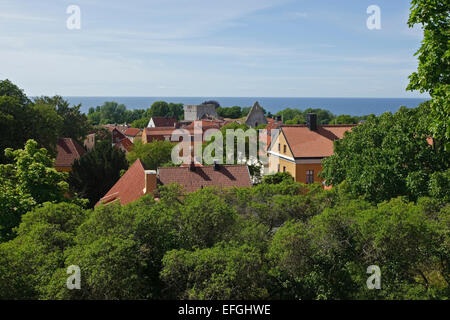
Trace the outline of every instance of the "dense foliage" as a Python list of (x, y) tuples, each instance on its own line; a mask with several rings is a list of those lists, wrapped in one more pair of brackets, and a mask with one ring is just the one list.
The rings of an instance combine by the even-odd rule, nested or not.
[(52, 97), (41, 97), (31, 101), (20, 88), (8, 80), (0, 80), (0, 163), (5, 163), (7, 160), (3, 152), (7, 148), (19, 149), (24, 147), (26, 141), (30, 139), (34, 139), (40, 147), (46, 148), (52, 156), (56, 156), (56, 145), (59, 138), (72, 138), (82, 143), (86, 135), (90, 128), (85, 115), (81, 114), (79, 106), (70, 107), (68, 102), (58, 96)]
[(68, 185), (65, 179), (66, 175), (56, 171), (53, 167), (53, 161), (49, 156), (47, 150), (42, 148), (38, 148), (37, 142), (33, 140), (29, 140), (23, 149), (13, 150), (9, 148), (5, 150), (6, 157), (12, 160), (10, 164), (0, 164), (0, 242), (10, 239), (14, 237), (14, 232), (13, 228), (19, 225), (21, 216), (39, 204), (46, 202), (60, 202), (68, 200), (63, 197), (68, 190)]
[(110, 140), (97, 141), (94, 149), (82, 156), (72, 164), (72, 170), (69, 174), (68, 180), (71, 190), (77, 193), (82, 197), (89, 200), (89, 204), (92, 208), (120, 178), (121, 171), (128, 169), (128, 164), (124, 152), (112, 146)]
[[(450, 153), (443, 150), (442, 146), (435, 144), (430, 139), (430, 132), (423, 120), (427, 108), (423, 106), (416, 109), (401, 108), (396, 114), (386, 113), (378, 117), (370, 117), (362, 124), (356, 127), (341, 140), (335, 141), (335, 153), (323, 161), (324, 168), (322, 175), (328, 184), (337, 185), (345, 181), (351, 193), (357, 196), (361, 195), (367, 200), (377, 203), (398, 196), (406, 196), (411, 200), (415, 200), (420, 197), (439, 193), (433, 183), (433, 174), (443, 172), (449, 168)], [(445, 176), (441, 176), (440, 180), (445, 180)]]
[(163, 166), (171, 161), (171, 154), (174, 144), (168, 141), (164, 141), (156, 140), (149, 143), (144, 144), (139, 140), (135, 141), (132, 149), (126, 156), (131, 166), (138, 158), (142, 161), (144, 165), (147, 170), (155, 170), (159, 167)]
[[(68, 204), (46, 204), (24, 215), (15, 239), (0, 244), (0, 298), (59, 299), (351, 299), (449, 299), (450, 217), (449, 207), (431, 198), (421, 198), (416, 204), (399, 198), (376, 205), (350, 197), (341, 187), (326, 192), (319, 186), (305, 186), (283, 178), (280, 183), (263, 183), (253, 188), (214, 189), (206, 188), (190, 194), (183, 194), (181, 189), (174, 185), (160, 188), (158, 202), (147, 196), (129, 205), (112, 204), (87, 210)], [(366, 268), (376, 264), (381, 268), (382, 290), (368, 290)], [(67, 269), (72, 264), (81, 268), (81, 290), (66, 289)]]
[(409, 26), (412, 27), (417, 24), (421, 25), (424, 35), (422, 45), (416, 54), (419, 63), (417, 72), (415, 72), (409, 77), (410, 81), (408, 88), (410, 90), (418, 90), (421, 92), (428, 92), (432, 98), (429, 107), (430, 112), (429, 125), (435, 139), (445, 145), (446, 150), (450, 150), (450, 16), (449, 12), (450, 4), (450, 0), (412, 0), (411, 12), (408, 22)]

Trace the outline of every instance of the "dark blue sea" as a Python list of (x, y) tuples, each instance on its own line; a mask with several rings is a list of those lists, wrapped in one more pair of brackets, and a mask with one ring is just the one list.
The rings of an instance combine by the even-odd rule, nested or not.
[(82, 104), (82, 111), (87, 113), (90, 107), (95, 107), (101, 105), (106, 101), (114, 101), (120, 104), (124, 104), (128, 109), (146, 109), (150, 107), (153, 102), (162, 100), (168, 102), (188, 104), (199, 104), (207, 100), (216, 100), (224, 107), (236, 106), (247, 107), (252, 105), (256, 101), (269, 112), (274, 114), (279, 111), (286, 108), (297, 108), (303, 110), (309, 108), (320, 108), (328, 110), (336, 115), (345, 114), (362, 116), (361, 115), (375, 114), (379, 115), (385, 112), (396, 112), (401, 105), (410, 108), (418, 107), (417, 106), (428, 99), (422, 98), (294, 98), (248, 97), (64, 97), (72, 104)]

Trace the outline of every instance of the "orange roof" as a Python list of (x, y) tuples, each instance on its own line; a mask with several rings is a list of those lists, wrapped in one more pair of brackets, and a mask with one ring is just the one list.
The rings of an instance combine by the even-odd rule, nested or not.
[(214, 186), (221, 187), (250, 187), (251, 185), (250, 176), (247, 165), (220, 165), (218, 171), (214, 171), (214, 166), (208, 166), (200, 167), (196, 166), (194, 171), (191, 171), (189, 167), (170, 167), (158, 168), (159, 181), (163, 184), (167, 184), (176, 183), (184, 187), (185, 192), (193, 192), (204, 187), (210, 187)]
[(120, 140), (118, 144), (116, 144), (116, 147), (122, 147), (128, 152), (130, 152), (132, 150), (133, 144), (128, 138), (123, 138), (125, 139)]
[(216, 128), (219, 129), (224, 122), (225, 121), (217, 120), (197, 120), (183, 127), (184, 128), (188, 129), (196, 127), (202, 127), (202, 129)]
[(124, 133), (125, 135), (134, 137), (140, 133), (141, 131), (140, 129), (136, 128), (128, 128)]
[(157, 127), (153, 128), (145, 128), (144, 130), (144, 134), (149, 135), (171, 135), (174, 130), (177, 130), (177, 128), (171, 127)]
[(77, 143), (77, 142), (70, 138), (63, 138), (58, 141), (57, 148), (57, 154), (55, 163), (55, 167), (72, 167), (73, 162), (80, 157), (86, 153), (86, 150)]
[(342, 139), (345, 132), (350, 131), (356, 125), (326, 125), (318, 126), (318, 129), (314, 131), (310, 130), (306, 125), (283, 125), (281, 129), (293, 154), (294, 158), (321, 158), (331, 156), (333, 153), (333, 140)]
[(176, 118), (172, 117), (152, 117), (155, 127), (174, 127), (178, 122)]
[(101, 203), (108, 203), (119, 200), (122, 205), (132, 202), (138, 199), (144, 195), (143, 191), (145, 187), (145, 170), (143, 165), (140, 159), (137, 159), (134, 163), (126, 172), (107, 193), (104, 197), (100, 199), (97, 205)]

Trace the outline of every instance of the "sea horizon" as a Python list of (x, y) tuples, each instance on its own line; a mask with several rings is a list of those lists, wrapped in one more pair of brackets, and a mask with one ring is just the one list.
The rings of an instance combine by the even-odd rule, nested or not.
[(202, 96), (192, 97), (172, 96), (168, 97), (156, 96), (63, 96), (73, 105), (82, 104), (81, 111), (84, 113), (88, 113), (89, 108), (99, 106), (108, 101), (113, 101), (126, 106), (128, 110), (141, 109), (147, 109), (156, 101), (165, 101), (169, 103), (199, 104), (207, 100), (215, 100), (219, 102), (222, 107), (230, 107), (234, 106), (251, 107), (257, 100), (262, 107), (273, 114), (281, 110), (288, 108), (295, 108), (303, 110), (310, 108), (319, 108), (328, 110), (336, 115), (347, 114), (355, 116), (359, 116), (371, 114), (379, 115), (385, 112), (396, 112), (402, 105), (413, 109), (430, 98), (383, 98), (331, 97), (322, 98), (320, 97), (224, 97)]

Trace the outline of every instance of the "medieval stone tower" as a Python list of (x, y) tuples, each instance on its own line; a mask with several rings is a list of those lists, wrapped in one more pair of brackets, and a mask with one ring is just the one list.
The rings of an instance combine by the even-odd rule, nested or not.
[(184, 105), (184, 119), (187, 120), (192, 121), (199, 120), (206, 117), (213, 117), (217, 118), (218, 116), (216, 110), (216, 106), (213, 104), (202, 104), (200, 105)]
[(263, 110), (257, 101), (255, 103), (249, 112), (246, 119), (245, 124), (253, 128), (258, 126), (259, 125), (268, 123)]

